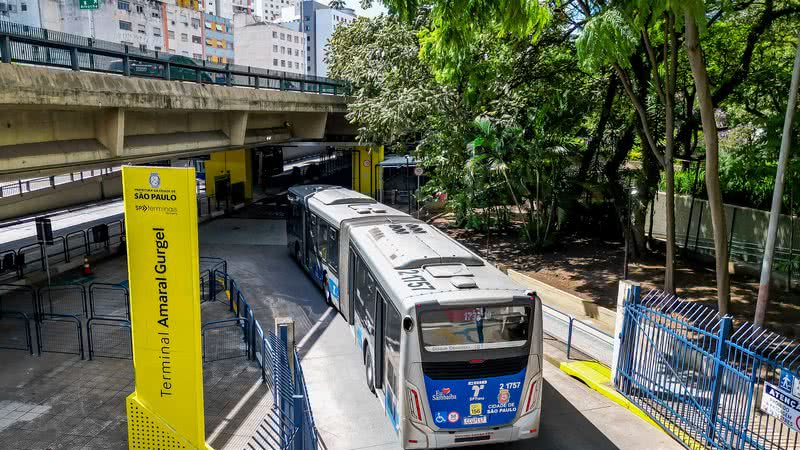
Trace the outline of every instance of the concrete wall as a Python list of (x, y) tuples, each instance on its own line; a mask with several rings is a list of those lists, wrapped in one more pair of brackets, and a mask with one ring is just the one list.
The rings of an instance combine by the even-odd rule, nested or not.
[[(724, 205), (726, 220), (726, 236), (730, 243), (731, 259), (757, 266), (761, 264), (769, 219), (769, 212), (755, 209), (730, 205)], [(701, 254), (713, 255), (713, 228), (706, 200), (695, 199), (693, 209), (691, 197), (678, 195), (675, 199), (676, 231), (676, 244), (681, 249), (686, 241), (688, 249)], [(779, 223), (776, 242), (776, 260), (788, 260), (790, 247), (792, 247), (793, 258), (800, 256), (800, 230), (797, 219), (793, 220), (787, 215), (782, 215)], [(665, 240), (665, 193), (659, 192), (653, 210), (653, 238)], [(649, 230), (650, 222), (648, 213), (645, 231)], [(691, 211), (691, 224), (689, 225), (690, 209)], [(687, 239), (687, 224), (688, 226), (688, 243)], [(782, 270), (776, 266), (777, 271)]]
[(122, 196), (122, 186), (121, 171), (79, 181), (58, 185), (54, 188), (37, 190), (21, 195), (0, 198), (0, 221), (49, 210), (68, 207)]

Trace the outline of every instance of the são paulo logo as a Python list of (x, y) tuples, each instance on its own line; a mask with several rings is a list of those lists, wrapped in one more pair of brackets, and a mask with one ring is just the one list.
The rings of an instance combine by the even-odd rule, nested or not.
[(438, 389), (432, 396), (432, 400), (436, 401), (449, 400), (456, 400), (457, 396), (451, 392), (451, 388), (447, 387), (446, 388)]
[(151, 187), (155, 189), (159, 188), (161, 183), (160, 176), (155, 172), (154, 172), (150, 174), (149, 179), (149, 183)]
[(510, 393), (508, 389), (500, 389), (498, 395), (497, 399), (499, 404), (503, 407), (507, 405), (510, 399)]

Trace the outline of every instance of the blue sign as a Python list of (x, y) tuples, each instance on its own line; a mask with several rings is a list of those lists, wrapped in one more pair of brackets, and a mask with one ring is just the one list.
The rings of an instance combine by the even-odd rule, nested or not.
[(435, 423), (439, 428), (450, 429), (506, 425), (516, 417), (520, 404), (526, 369), (516, 374), (497, 377), (455, 380), (434, 380), (425, 375), (425, 385), (430, 408)]
[(793, 393), (794, 378), (793, 374), (785, 370), (782, 370), (780, 381), (780, 388), (785, 391), (789, 393)]

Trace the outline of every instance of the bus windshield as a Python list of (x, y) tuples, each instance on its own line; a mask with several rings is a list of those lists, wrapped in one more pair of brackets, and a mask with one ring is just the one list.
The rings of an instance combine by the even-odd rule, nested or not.
[(465, 307), (423, 311), (420, 320), (420, 326), (423, 346), (427, 352), (442, 352), (517, 347), (524, 346), (528, 339), (531, 308), (526, 306), (489, 306), (487, 307)]

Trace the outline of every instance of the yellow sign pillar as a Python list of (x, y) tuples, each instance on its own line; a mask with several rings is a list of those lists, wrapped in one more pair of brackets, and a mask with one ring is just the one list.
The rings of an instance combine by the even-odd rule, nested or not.
[(382, 189), (382, 182), (380, 170), (376, 166), (384, 160), (384, 146), (355, 146), (352, 155), (352, 189), (364, 194), (372, 196), (377, 198), (378, 191)]
[(245, 199), (252, 199), (253, 185), (253, 181), (251, 155), (251, 149), (238, 149), (211, 153), (209, 160), (205, 161), (206, 183), (206, 194), (213, 197), (215, 193), (214, 176), (229, 175), (231, 184), (239, 182), (245, 182), (244, 195)]
[(205, 442), (199, 282), (199, 266), (195, 180), (194, 168), (122, 167), (129, 282), (135, 391), (127, 399), (128, 435), (129, 448), (145, 449), (170, 448), (210, 449)]

